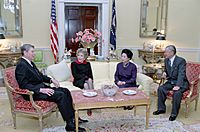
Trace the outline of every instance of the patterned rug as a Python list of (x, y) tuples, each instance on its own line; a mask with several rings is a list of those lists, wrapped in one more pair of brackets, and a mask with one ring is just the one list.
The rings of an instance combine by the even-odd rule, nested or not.
[(8, 99), (7, 92), (5, 87), (0, 87), (0, 99)]
[[(79, 126), (86, 128), (87, 132), (196, 132), (200, 131), (200, 124), (187, 126), (182, 123), (178, 121), (174, 121), (172, 122), (167, 119), (169, 118), (161, 118), (163, 117), (155, 118), (150, 118), (149, 121), (149, 128), (145, 130), (145, 121), (146, 121), (144, 116), (134, 116), (131, 114), (112, 113), (104, 112), (106, 113), (96, 114), (95, 115), (88, 117), (84, 117), (82, 118), (86, 118), (90, 121), (89, 122), (81, 125)], [(47, 126), (47, 128), (43, 129), (43, 132), (65, 132), (64, 127), (65, 126)]]

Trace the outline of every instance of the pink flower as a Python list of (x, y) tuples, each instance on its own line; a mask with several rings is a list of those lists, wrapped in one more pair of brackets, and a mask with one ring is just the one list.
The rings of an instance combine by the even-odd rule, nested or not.
[(81, 31), (79, 31), (77, 36), (82, 36), (83, 34), (83, 32)]
[(76, 44), (79, 40), (78, 36), (76, 39), (75, 37), (75, 39)]
[(74, 43), (74, 38), (72, 38), (72, 43)]
[(88, 40), (87, 38), (86, 43), (89, 44), (90, 42), (89, 38)]
[(102, 34), (100, 34), (102, 33), (96, 30), (96, 29), (94, 30), (90, 28), (91, 29), (86, 29), (82, 32), (83, 31), (80, 31), (76, 33), (76, 38), (74, 38), (76, 39), (72, 38), (72, 43), (77, 42), (75, 43), (79, 42), (83, 42), (82, 45), (84, 42), (84, 46), (90, 45), (90, 44), (94, 45), (93, 41), (94, 42), (96, 42), (100, 43)]
[(90, 39), (94, 42), (96, 40), (95, 37), (93, 37)]

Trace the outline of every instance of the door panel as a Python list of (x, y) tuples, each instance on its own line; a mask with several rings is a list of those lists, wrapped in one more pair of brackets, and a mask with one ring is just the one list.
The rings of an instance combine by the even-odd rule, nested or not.
[[(66, 46), (68, 50), (71, 49), (72, 49), (72, 56), (76, 56), (76, 50), (81, 47), (83, 46), (78, 43), (73, 43), (71, 42), (71, 38), (75, 38), (78, 31), (82, 31), (87, 28), (97, 29), (98, 25), (98, 7), (94, 7), (88, 6), (89, 7), (81, 6), (66, 6), (65, 9), (65, 30)], [(98, 49), (96, 44), (95, 49), (95, 54), (98, 54)]]

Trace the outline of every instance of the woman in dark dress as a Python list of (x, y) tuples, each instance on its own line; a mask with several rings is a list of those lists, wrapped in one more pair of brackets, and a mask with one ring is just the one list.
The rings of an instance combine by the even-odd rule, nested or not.
[(83, 48), (79, 48), (77, 51), (76, 56), (77, 54), (77, 60), (75, 60), (75, 61), (71, 63), (71, 66), (72, 74), (74, 78), (73, 85), (80, 88), (80, 89), (84, 89), (86, 90), (90, 89), (94, 89), (93, 84), (93, 76), (91, 67), (90, 62), (87, 62), (86, 60), (88, 56), (87, 50)]
[[(133, 53), (128, 49), (123, 49), (121, 53), (121, 60), (123, 61), (117, 64), (117, 68), (115, 74), (115, 84), (120, 88), (135, 87), (138, 85), (136, 85), (137, 69), (136, 65), (129, 61), (132, 59), (133, 55)], [(125, 105), (124, 110), (132, 110), (134, 106), (126, 106)]]
[(117, 64), (117, 68), (115, 74), (115, 83), (119, 88), (136, 87), (137, 68), (136, 65), (129, 61), (132, 59), (133, 53), (128, 49), (123, 49), (121, 53), (121, 60), (123, 61)]
[[(80, 88), (81, 89), (87, 90), (92, 89), (94, 89), (93, 82), (93, 76), (91, 67), (90, 62), (87, 62), (86, 60), (88, 56), (88, 54), (87, 50), (83, 48), (79, 48), (77, 51), (76, 56), (77, 56), (77, 60), (75, 60), (75, 61), (71, 63), (71, 68), (72, 74), (74, 78), (73, 85)], [(92, 113), (91, 109), (89, 109), (88, 108), (87, 113), (90, 117), (92, 114)]]

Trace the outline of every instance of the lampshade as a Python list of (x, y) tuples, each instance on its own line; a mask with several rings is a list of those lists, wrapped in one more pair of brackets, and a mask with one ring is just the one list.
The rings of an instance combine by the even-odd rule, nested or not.
[(166, 40), (165, 36), (163, 35), (157, 35), (156, 40)]
[(0, 34), (0, 39), (5, 39), (5, 38), (4, 34)]

